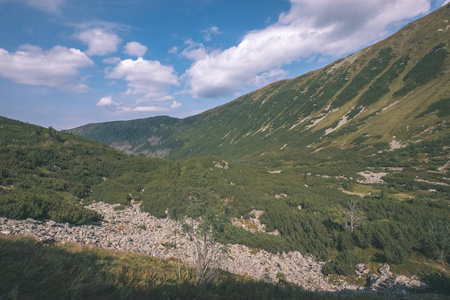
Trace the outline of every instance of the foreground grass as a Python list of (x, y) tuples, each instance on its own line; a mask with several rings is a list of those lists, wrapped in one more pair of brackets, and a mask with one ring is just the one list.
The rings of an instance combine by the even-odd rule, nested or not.
[[(126, 252), (118, 252), (73, 244), (57, 244), (53, 246), (39, 245), (38, 241), (24, 237), (9, 237), (0, 235), (0, 299), (195, 299), (330, 299), (348, 299), (349, 296), (327, 295), (305, 291), (294, 285), (283, 283), (276, 284), (256, 281), (248, 277), (239, 276), (223, 272), (213, 283), (202, 287), (196, 286), (193, 270), (182, 265), (181, 276), (178, 275), (177, 261), (173, 260), (163, 260), (145, 255)], [(376, 299), (376, 295), (360, 295), (351, 298)]]

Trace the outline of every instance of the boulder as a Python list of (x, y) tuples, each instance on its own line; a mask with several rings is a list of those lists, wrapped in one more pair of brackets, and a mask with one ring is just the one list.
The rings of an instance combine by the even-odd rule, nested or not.
[(45, 223), (45, 224), (50, 227), (54, 226), (55, 224), (56, 226), (56, 222), (54, 220), (50, 220)]
[(381, 275), (383, 275), (392, 276), (392, 272), (390, 272), (390, 268), (388, 264), (383, 264), (382, 267), (380, 267), (378, 271), (379, 271)]

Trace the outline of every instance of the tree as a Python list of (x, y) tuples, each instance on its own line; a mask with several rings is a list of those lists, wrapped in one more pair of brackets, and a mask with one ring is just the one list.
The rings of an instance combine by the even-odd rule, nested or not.
[(345, 224), (345, 229), (349, 229), (349, 227), (353, 233), (354, 229), (361, 220), (365, 218), (365, 216), (364, 212), (359, 209), (357, 201), (351, 200), (348, 204), (348, 208), (346, 212), (348, 221)]
[(230, 219), (229, 206), (231, 201), (227, 199), (221, 199), (218, 195), (214, 195), (203, 187), (198, 188), (189, 190), (189, 200), (188, 213), (191, 217), (185, 219), (183, 227), (184, 231), (194, 243), (193, 265), (196, 270), (196, 275), (197, 285), (204, 285), (212, 281), (223, 267), (226, 262), (228, 247), (216, 242), (221, 235), (229, 233), (227, 229), (230, 224)]
[(331, 220), (336, 223), (344, 226), (345, 231), (349, 229), (353, 232), (356, 226), (358, 226), (361, 220), (365, 219), (365, 214), (358, 206), (358, 202), (353, 200), (347, 204), (347, 208), (345, 208), (340, 205), (335, 206), (331, 211)]

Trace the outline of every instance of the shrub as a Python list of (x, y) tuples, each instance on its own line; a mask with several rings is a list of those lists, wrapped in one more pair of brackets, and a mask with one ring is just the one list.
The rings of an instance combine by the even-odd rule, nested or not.
[(30, 191), (13, 190), (0, 198), (0, 215), (8, 218), (17, 219), (22, 219), (31, 218), (40, 220), (51, 219), (57, 222), (67, 222), (75, 224), (82, 224), (88, 221), (99, 221), (102, 217), (99, 213), (85, 208), (76, 204), (72, 201), (64, 198), (60, 193), (44, 191), (35, 189), (31, 189)]
[(429, 274), (422, 274), (420, 277), (422, 281), (426, 283), (429, 287), (431, 289), (435, 292), (437, 293), (441, 293), (446, 295), (450, 295), (450, 277), (448, 273), (445, 273), (441, 271), (437, 271)]
[(324, 275), (334, 274), (345, 275), (350, 275), (354, 273), (356, 269), (356, 265), (361, 262), (361, 258), (353, 250), (344, 250), (335, 258), (328, 262), (322, 267), (322, 271)]

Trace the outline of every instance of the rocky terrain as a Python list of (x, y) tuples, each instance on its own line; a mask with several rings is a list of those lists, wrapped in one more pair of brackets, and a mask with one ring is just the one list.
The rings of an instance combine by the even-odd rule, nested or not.
[[(73, 226), (67, 223), (57, 223), (53, 221), (42, 222), (31, 219), (19, 220), (0, 218), (0, 233), (4, 235), (25, 235), (48, 241), (56, 240), (61, 243), (72, 242), (120, 251), (130, 251), (142, 253), (165, 259), (171, 257), (179, 258), (188, 263), (192, 263), (195, 244), (180, 232), (181, 223), (168, 218), (160, 219), (140, 211), (140, 204), (133, 204), (130, 208), (119, 209), (118, 205), (111, 205), (100, 202), (90, 204), (89, 208), (97, 211), (104, 215), (104, 220), (98, 223), (78, 226)], [(254, 249), (241, 245), (231, 245), (229, 253), (225, 263), (222, 268), (233, 273), (251, 276), (255, 278), (270, 281), (284, 280), (298, 284), (307, 290), (326, 292), (334, 292), (338, 291), (351, 293), (364, 291), (399, 296), (411, 296), (407, 289), (422, 287), (422, 283), (415, 278), (408, 278), (404, 276), (395, 276), (390, 270), (388, 265), (382, 265), (376, 273), (372, 273), (362, 264), (358, 265), (358, 269), (355, 275), (359, 278), (367, 278), (367, 287), (362, 287), (350, 284), (341, 278), (334, 278), (332, 282), (321, 273), (324, 262), (316, 261), (312, 256), (294, 252), (279, 254), (272, 254), (260, 249)]]

